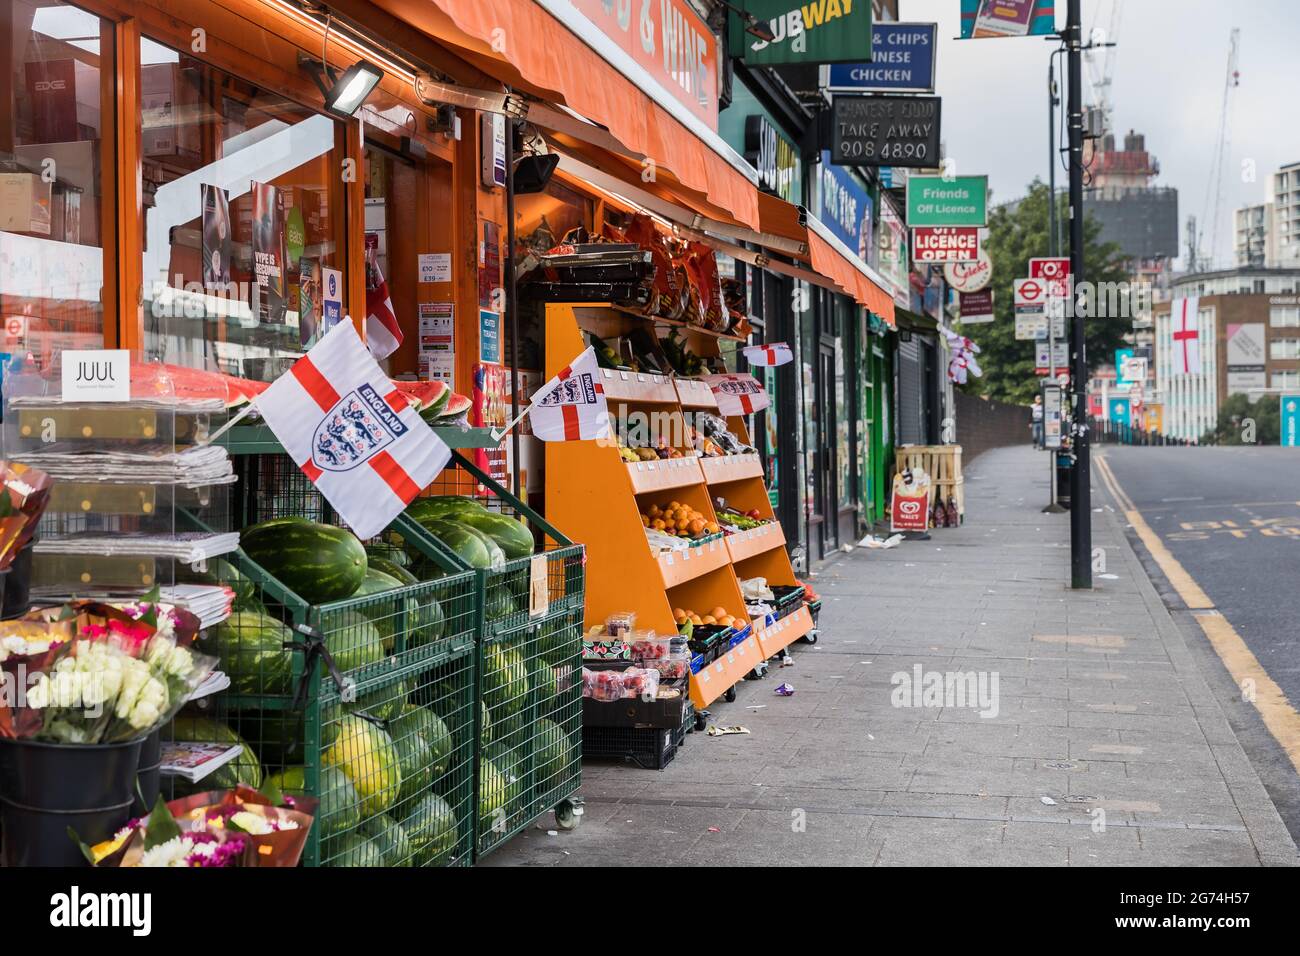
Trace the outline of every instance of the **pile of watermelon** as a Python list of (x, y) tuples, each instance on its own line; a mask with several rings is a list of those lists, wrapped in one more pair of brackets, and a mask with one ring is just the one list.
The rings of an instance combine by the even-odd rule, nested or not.
[[(534, 552), (535, 544), (532, 533), (526, 525), (509, 516), (488, 508), (478, 498), (448, 495), (417, 498), (406, 510), (406, 514), (453, 552), (468, 566), (477, 569), (500, 570), (510, 561), (531, 556)], [(506, 596), (510, 603), (488, 609), (489, 619), (514, 612), (516, 601), (527, 597), (527, 571), (523, 570), (517, 575), (519, 587), (512, 589), (515, 593)], [(420, 556), (412, 553), (415, 573), (435, 570)], [(494, 600), (494, 594), (488, 594), (489, 601)]]

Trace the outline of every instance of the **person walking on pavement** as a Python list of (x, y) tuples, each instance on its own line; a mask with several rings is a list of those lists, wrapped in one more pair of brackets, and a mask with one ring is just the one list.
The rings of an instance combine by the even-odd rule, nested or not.
[(1036, 449), (1041, 450), (1043, 446), (1044, 434), (1043, 413), (1042, 396), (1039, 394), (1034, 396), (1034, 401), (1031, 407), (1031, 420), (1030, 424), (1033, 442)]

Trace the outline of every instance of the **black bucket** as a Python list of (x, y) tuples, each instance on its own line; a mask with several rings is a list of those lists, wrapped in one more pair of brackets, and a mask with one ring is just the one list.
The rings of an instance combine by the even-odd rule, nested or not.
[(70, 827), (87, 846), (110, 839), (130, 818), (144, 737), (123, 743), (92, 745), (66, 745), (7, 739), (0, 740), (0, 817), (3, 821), (4, 842), (0, 858), (1, 866), (85, 866), (88, 862), (68, 834)]
[(17, 553), (5, 578), (3, 589), (3, 596), (0, 600), (0, 618), (11, 620), (20, 617), (30, 609), (30, 588), (32, 572), (34, 538)]
[(140, 754), (137, 776), (137, 791), (132, 809), (133, 815), (140, 817), (147, 816), (157, 802), (161, 788), (161, 727), (145, 738)]

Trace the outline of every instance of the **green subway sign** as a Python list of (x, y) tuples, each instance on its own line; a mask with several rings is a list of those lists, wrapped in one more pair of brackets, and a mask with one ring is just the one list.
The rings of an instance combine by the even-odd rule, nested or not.
[(960, 176), (947, 179), (938, 175), (925, 176), (913, 175), (908, 178), (906, 189), (906, 220), (908, 228), (938, 226), (987, 226), (987, 176)]
[[(732, 5), (752, 15), (757, 24), (748, 24), (734, 8), (729, 15), (729, 54), (749, 65), (812, 64), (870, 61), (872, 48), (872, 0), (806, 0), (802, 3), (791, 0), (740, 0)], [(769, 41), (748, 30), (765, 28), (772, 35)]]

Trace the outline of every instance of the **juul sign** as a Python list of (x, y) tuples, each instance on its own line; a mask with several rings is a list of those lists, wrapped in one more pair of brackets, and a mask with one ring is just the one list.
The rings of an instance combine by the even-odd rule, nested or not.
[(120, 402), (130, 400), (130, 353), (126, 350), (65, 350), (62, 354), (62, 398), (64, 402)]

